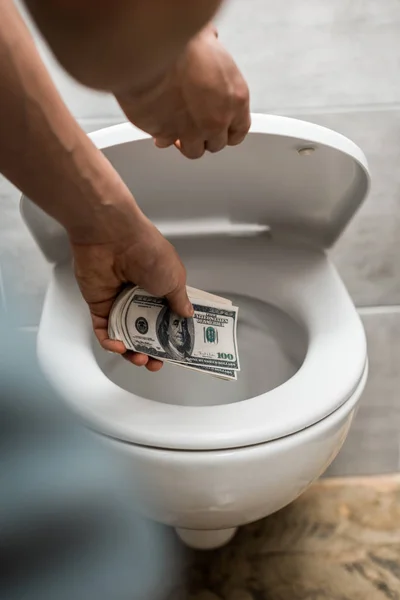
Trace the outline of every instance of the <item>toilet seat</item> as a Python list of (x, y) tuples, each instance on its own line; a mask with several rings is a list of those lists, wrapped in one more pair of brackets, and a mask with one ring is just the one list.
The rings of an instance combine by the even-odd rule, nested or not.
[[(294, 376), (272, 391), (237, 403), (203, 407), (164, 404), (131, 394), (110, 381), (96, 362), (92, 344), (93, 337), (89, 315), (74, 278), (70, 264), (68, 240), (63, 229), (23, 197), (21, 205), (24, 218), (49, 262), (56, 264), (46, 298), (38, 335), (38, 351), (43, 370), (65, 401), (76, 409), (93, 429), (111, 437), (144, 446), (184, 450), (220, 450), (260, 444), (298, 432), (326, 418), (351, 398), (367, 369), (366, 341), (362, 325), (344, 286), (324, 250), (334, 243), (366, 196), (369, 186), (368, 166), (361, 149), (341, 135), (313, 124), (276, 116), (252, 115), (252, 130), (242, 144), (213, 156), (207, 155), (198, 161), (187, 161), (174, 149), (159, 151), (147, 135), (126, 123), (92, 134), (92, 139), (117, 169), (137, 198), (144, 211), (173, 243), (184, 258), (190, 285), (221, 294), (240, 291), (282, 309), (304, 326), (309, 338), (308, 350), (303, 364)], [(271, 228), (271, 240), (265, 232)], [(209, 279), (214, 272), (215, 282)]]
[[(225, 246), (231, 258), (234, 245), (238, 250), (233, 258), (236, 274), (241, 273), (243, 289), (251, 289), (251, 296), (276, 305), (304, 326), (309, 339), (307, 354), (303, 364), (295, 375), (276, 389), (251, 399), (232, 404), (202, 407), (165, 404), (133, 395), (114, 384), (101, 370), (94, 355), (90, 318), (85, 304), (81, 297), (69, 263), (55, 268), (44, 306), (38, 341), (39, 358), (48, 377), (63, 396), (97, 432), (128, 442), (152, 447), (186, 450), (216, 450), (241, 447), (263, 443), (292, 434), (310, 426), (330, 415), (350, 398), (365, 373), (367, 358), (365, 335), (356, 311), (339, 277), (324, 252), (315, 249), (268, 244), (265, 239), (248, 239), (240, 242), (216, 240), (215, 245)], [(209, 275), (206, 255), (194, 261), (189, 259), (189, 274), (194, 273), (196, 286), (204, 282)], [(227, 275), (219, 275), (220, 291), (229, 293), (235, 280)], [(209, 242), (208, 253), (215, 256), (215, 247)]]

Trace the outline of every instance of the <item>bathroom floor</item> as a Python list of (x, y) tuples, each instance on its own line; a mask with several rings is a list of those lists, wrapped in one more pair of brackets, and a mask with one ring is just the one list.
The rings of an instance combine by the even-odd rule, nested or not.
[(218, 551), (208, 552), (186, 552), (184, 575), (185, 585), (180, 589), (175, 589), (168, 600), (293, 600), (400, 600), (400, 475), (375, 477), (334, 479), (322, 479), (292, 505), (262, 521), (243, 528), (228, 546)]

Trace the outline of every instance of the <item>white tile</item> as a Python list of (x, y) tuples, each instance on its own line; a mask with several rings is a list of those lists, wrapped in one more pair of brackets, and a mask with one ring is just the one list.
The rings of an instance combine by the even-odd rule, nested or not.
[[(398, 42), (400, 23), (400, 13), (397, 0), (367, 0), (356, 2), (348, 0), (311, 0), (307, 3), (300, 3), (296, 0), (278, 3), (273, 0), (232, 0), (227, 3), (219, 18), (221, 39), (234, 56), (250, 84), (253, 111), (285, 111), (307, 108), (391, 104), (400, 103), (399, 73), (400, 69), (400, 46)], [(121, 110), (111, 95), (88, 90), (71, 79), (59, 66), (28, 19), (43, 58), (61, 94), (74, 115), (79, 118), (122, 116)]]
[(367, 429), (363, 430), (353, 428), (340, 453), (323, 476), (332, 477), (385, 474), (393, 473), (398, 471), (399, 452), (398, 447), (399, 443), (398, 439), (398, 435), (393, 431), (389, 437), (387, 430), (377, 433)]
[(370, 369), (366, 389), (361, 400), (360, 407), (342, 451), (328, 471), (327, 475), (356, 475), (378, 473), (386, 473), (399, 470), (400, 398), (400, 314), (397, 308), (392, 312), (387, 310), (361, 314), (367, 335)]
[(387, 426), (394, 425), (400, 433), (400, 314), (397, 309), (392, 312), (386, 311), (380, 314), (361, 314), (367, 336), (370, 367), (368, 382), (362, 401), (362, 406), (380, 410), (383, 417), (387, 416)]
[(310, 0), (306, 2), (291, 0), (280, 2), (273, 0), (232, 0), (225, 3), (225, 8), (219, 17), (221, 38), (234, 56), (250, 84), (253, 109), (259, 111), (296, 109), (300, 107), (330, 107), (398, 103), (400, 99), (400, 46), (398, 42), (400, 27), (400, 11), (398, 0)]
[(39, 320), (46, 287), (48, 282), (50, 267), (44, 258), (23, 222), (19, 210), (20, 192), (0, 176), (0, 267), (8, 312), (13, 320), (20, 325), (37, 325)]
[(375, 110), (373, 111), (343, 111), (335, 113), (301, 114), (297, 113), (293, 115), (333, 129), (347, 136), (360, 146), (367, 158), (371, 170), (372, 184), (371, 191), (366, 201), (354, 218), (332, 252), (333, 258), (353, 298), (358, 306), (390, 305), (400, 304), (400, 262), (398, 258), (400, 243), (400, 110)]

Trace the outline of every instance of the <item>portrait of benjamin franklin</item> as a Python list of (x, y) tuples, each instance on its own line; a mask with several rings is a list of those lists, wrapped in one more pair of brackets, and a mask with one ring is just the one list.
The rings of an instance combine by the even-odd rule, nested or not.
[(194, 325), (193, 318), (184, 318), (171, 311), (169, 307), (164, 307), (159, 314), (156, 325), (156, 329), (158, 340), (169, 359), (183, 361), (192, 354), (194, 343)]

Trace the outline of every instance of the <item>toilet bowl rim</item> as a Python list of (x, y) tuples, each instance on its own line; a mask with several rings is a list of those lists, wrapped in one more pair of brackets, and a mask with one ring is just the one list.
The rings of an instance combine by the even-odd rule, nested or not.
[[(225, 419), (231, 411), (241, 413), (248, 419), (250, 414), (255, 414), (255, 405), (260, 406), (267, 400), (271, 401), (278, 390), (280, 398), (291, 390), (295, 393), (297, 399), (302, 389), (299, 385), (304, 374), (310, 373), (310, 362), (321, 347), (322, 341), (313, 336), (309, 340), (307, 353), (302, 367), (292, 378), (273, 390), (236, 404), (201, 407), (192, 407), (173, 405), (164, 405), (152, 400), (141, 398), (124, 390), (108, 379), (97, 363), (91, 342), (85, 342), (80, 349), (83, 361), (88, 360), (92, 369), (96, 370), (96, 384), (93, 390), (87, 390), (83, 407), (77, 406), (78, 410), (88, 421), (93, 423), (95, 429), (113, 436), (118, 429), (118, 439), (125, 437), (128, 441), (148, 446), (167, 447), (197, 450), (218, 447), (223, 448), (235, 446), (240, 447), (273, 439), (270, 434), (266, 435), (262, 424), (248, 432), (239, 434), (236, 430), (223, 433), (217, 427), (208, 440), (204, 433), (207, 429), (206, 425), (210, 418)], [(87, 398), (97, 392), (102, 398), (104, 393), (115, 394), (116, 400), (126, 407), (135, 402), (135, 415), (140, 411), (145, 413), (144, 424), (145, 430), (132, 433), (120, 431), (120, 427), (115, 425), (114, 416), (111, 407), (100, 415), (97, 407)], [(65, 380), (58, 381), (46, 347), (52, 336), (54, 309), (51, 315), (45, 304), (42, 321), (39, 331), (38, 347), (40, 361), (49, 378), (70, 404), (76, 405), (76, 399), (72, 398), (71, 381)], [(354, 307), (351, 302), (351, 324), (363, 350), (359, 350), (360, 355), (350, 380), (345, 385), (338, 400), (339, 405), (346, 401), (354, 390), (362, 376), (367, 358), (366, 351), (363, 346), (365, 335)], [(188, 432), (180, 431), (176, 437), (182, 441), (177, 444), (175, 437), (171, 432), (183, 415), (199, 415), (205, 423), (197, 429), (196, 435), (189, 427)], [(292, 424), (285, 414), (284, 424), (285, 433), (279, 433), (277, 428), (272, 434), (279, 438), (304, 428)], [(168, 427), (157, 429), (157, 418), (166, 417)], [(349, 299), (339, 285), (339, 297), (348, 308)], [(307, 426), (320, 420), (317, 412), (313, 409), (314, 418), (308, 418)], [(52, 300), (53, 308), (65, 299), (60, 295)], [(54, 286), (50, 286), (48, 295), (54, 295)], [(258, 408), (256, 413), (260, 416), (266, 412)], [(216, 434), (219, 440), (216, 444), (212, 439)], [(153, 419), (154, 431), (148, 425)], [(72, 285), (73, 277), (72, 273), (69, 285)], [(61, 365), (57, 364), (55, 368), (59, 370)], [(107, 413), (112, 424), (107, 421)], [(189, 432), (193, 438), (188, 437)]]
[[(353, 392), (349, 396), (337, 409), (320, 420), (298, 431), (280, 437), (250, 445), (236, 446), (231, 448), (190, 451), (179, 448), (164, 448), (141, 445), (123, 439), (109, 437), (110, 441), (115, 445), (125, 445), (129, 447), (133, 447), (139, 452), (144, 454), (153, 453), (159, 456), (163, 455), (168, 456), (171, 452), (175, 455), (188, 456), (201, 459), (205, 454), (210, 455), (215, 458), (222, 457), (227, 457), (228, 454), (233, 457), (239, 452), (249, 454), (258, 453), (260, 449), (267, 447), (270, 449), (278, 449), (284, 447), (288, 444), (297, 443), (301, 438), (301, 443), (307, 443), (316, 432), (322, 429), (330, 429), (335, 422), (339, 422), (346, 419), (350, 413), (356, 409), (361, 399), (368, 378), (369, 368), (369, 360), (367, 359), (360, 379)], [(99, 432), (95, 432), (99, 435), (104, 435)]]

